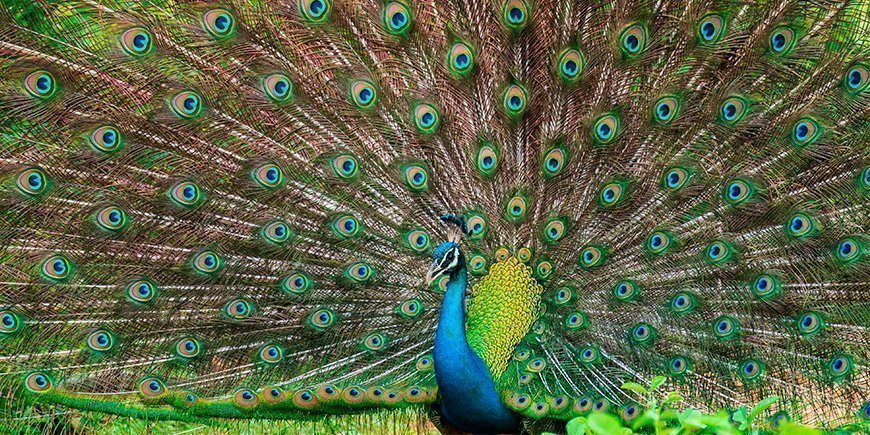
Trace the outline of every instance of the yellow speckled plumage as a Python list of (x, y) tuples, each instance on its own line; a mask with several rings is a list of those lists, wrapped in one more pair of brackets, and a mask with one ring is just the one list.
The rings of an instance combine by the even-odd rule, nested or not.
[(474, 286), (468, 308), (468, 327), (467, 334), (469, 345), (482, 358), (489, 368), (493, 379), (498, 379), (504, 372), (515, 347), (527, 333), (540, 312), (543, 288), (532, 275), (533, 269), (512, 256), (489, 267), (489, 273)]

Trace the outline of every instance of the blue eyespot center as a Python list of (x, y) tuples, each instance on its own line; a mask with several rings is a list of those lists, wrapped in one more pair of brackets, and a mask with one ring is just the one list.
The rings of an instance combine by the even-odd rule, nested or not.
[(63, 273), (66, 269), (66, 265), (64, 261), (59, 259), (58, 259), (53, 262), (52, 267), (55, 272), (59, 274)]
[(792, 219), (791, 227), (794, 231), (798, 231), (802, 228), (804, 224), (803, 219), (799, 217), (796, 217)]
[(604, 191), (604, 196), (605, 198), (608, 202), (613, 200), (615, 197), (615, 193), (613, 189), (611, 188), (609, 188)]
[(46, 92), (50, 90), (52, 82), (51, 78), (46, 75), (42, 75), (37, 78), (36, 84), (38, 90), (42, 92)]
[(676, 299), (675, 304), (678, 308), (680, 308), (686, 305), (686, 298), (683, 296), (681, 296)]
[(5, 326), (10, 327), (14, 325), (15, 321), (14, 317), (10, 314), (4, 314), (2, 317), (2, 322)]
[(800, 122), (796, 128), (796, 135), (797, 139), (802, 140), (806, 139), (808, 135), (809, 131), (809, 129), (806, 123), (807, 122)]
[(737, 108), (735, 104), (728, 102), (730, 103), (726, 103), (723, 107), (723, 114), (726, 120), (733, 120), (736, 116), (737, 112)]
[(368, 103), (372, 98), (372, 91), (369, 89), (365, 88), (359, 92), (359, 98), (362, 103)]
[(712, 23), (708, 21), (703, 24), (701, 29), (703, 38), (708, 41), (712, 39), (714, 39), (713, 38), (715, 34), (715, 27)]
[(308, 401), (312, 399), (312, 398), (311, 394), (307, 392), (303, 392), (300, 396), (303, 400)]
[(758, 280), (757, 285), (756, 287), (760, 290), (766, 290), (769, 284), (769, 283), (767, 278), (763, 278)]
[(612, 132), (612, 130), (610, 126), (604, 123), (603, 123), (597, 128), (598, 133), (601, 138), (605, 139), (609, 138)]
[(483, 158), (483, 166), (486, 170), (487, 169), (491, 168), (494, 164), (494, 160), (491, 156), (487, 156)]
[(519, 8), (515, 7), (510, 9), (509, 14), (509, 19), (512, 23), (517, 24), (522, 22), (524, 18), (524, 12)]
[(470, 59), (468, 55), (463, 53), (463, 54), (458, 55), (455, 60), (455, 65), (460, 69), (462, 69), (468, 66), (470, 62)]
[(391, 24), (392, 24), (394, 28), (401, 28), (407, 21), (407, 19), (404, 13), (400, 12), (396, 12), (392, 17), (391, 20)]
[(749, 362), (745, 364), (744, 369), (744, 373), (748, 375), (754, 372), (755, 370), (755, 364), (751, 362)]
[(160, 387), (159, 383), (156, 381), (151, 381), (148, 386), (151, 391), (159, 391)]
[(578, 71), (578, 67), (577, 63), (573, 60), (568, 60), (564, 63), (563, 67), (563, 71), (570, 76), (572, 76), (576, 75)]
[(844, 360), (841, 358), (836, 358), (833, 362), (832, 366), (835, 371), (840, 371), (843, 367), (845, 364)]
[(133, 43), (134, 47), (138, 50), (143, 50), (147, 47), (148, 41), (148, 37), (141, 33), (136, 35), (133, 39)]
[(776, 51), (780, 51), (784, 48), (786, 44), (786, 39), (785, 37), (782, 33), (778, 32), (773, 35), (772, 40), (773, 47)]
[(657, 112), (660, 118), (662, 119), (666, 119), (669, 117), (670, 113), (670, 107), (666, 104), (661, 102), (657, 108)]
[(516, 110), (517, 110), (522, 107), (522, 101), (520, 97), (516, 96), (513, 96), (509, 98), (509, 105), (511, 109)]
[(726, 332), (729, 328), (729, 324), (726, 320), (722, 320), (717, 324), (717, 328), (719, 332)]
[(846, 256), (847, 256), (852, 252), (853, 248), (852, 242), (846, 241), (845, 241), (841, 243), (839, 251), (841, 255)]
[(243, 314), (247, 311), (247, 307), (245, 303), (243, 302), (238, 302), (235, 307), (238, 314)]
[(281, 96), (285, 94), (289, 88), (289, 84), (284, 80), (278, 80), (274, 85), (274, 90), (276, 95)]
[(326, 313), (321, 313), (319, 317), (322, 322), (327, 322), (329, 319), (329, 315)]
[(861, 72), (857, 68), (853, 68), (849, 72), (848, 76), (849, 78), (848, 82), (851, 88), (856, 88), (860, 85), (861, 81)]
[(424, 127), (428, 127), (432, 125), (434, 123), (435, 119), (433, 114), (426, 112), (421, 118), (421, 123)]
[(325, 9), (324, 3), (320, 0), (314, 0), (309, 5), (308, 9), (312, 16), (316, 17), (323, 13)]
[(482, 231), (483, 227), (482, 224), (478, 223), (473, 226), (473, 230), (474, 232), (478, 232)]
[(36, 189), (42, 186), (42, 178), (39, 174), (33, 173), (35, 174), (31, 174), (28, 178), (28, 183), (30, 187)]
[(185, 342), (185, 346), (184, 346), (186, 350), (192, 352), (194, 349), (195, 351), (195, 344), (191, 341), (189, 340)]
[(652, 237), (651, 242), (652, 247), (656, 248), (660, 246), (662, 244), (662, 240), (661, 236), (657, 235), (656, 235)]
[(367, 271), (367, 268), (364, 266), (360, 266), (357, 271), (357, 274), (362, 277), (366, 275)]
[(192, 112), (196, 109), (198, 102), (196, 98), (191, 96), (185, 98), (183, 103), (184, 107), (188, 112)]
[(266, 177), (268, 181), (273, 182), (277, 181), (279, 176), (278, 170), (274, 168), (271, 168), (266, 171)]
[(416, 173), (415, 173), (413, 177), (413, 181), (418, 184), (422, 183), (424, 180), (424, 176), (422, 173), (418, 172)]
[(556, 158), (552, 158), (547, 160), (547, 167), (551, 170), (557, 170), (559, 166), (559, 162)]
[(639, 47), (639, 41), (636, 35), (631, 34), (625, 37), (625, 45), (628, 50), (632, 52), (638, 51)]

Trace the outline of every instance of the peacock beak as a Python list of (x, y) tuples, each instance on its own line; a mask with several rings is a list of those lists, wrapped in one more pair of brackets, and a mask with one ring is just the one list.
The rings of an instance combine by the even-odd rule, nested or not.
[(438, 261), (432, 263), (426, 275), (425, 281), (426, 285), (430, 285), (430, 284), (444, 273), (446, 269), (440, 267), (440, 262), (436, 262)]

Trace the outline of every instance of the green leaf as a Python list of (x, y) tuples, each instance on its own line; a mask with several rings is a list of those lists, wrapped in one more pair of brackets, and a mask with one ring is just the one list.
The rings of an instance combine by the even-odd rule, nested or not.
[(684, 399), (682, 395), (675, 391), (672, 391), (666, 396), (663, 403), (665, 404), (679, 402), (683, 400)]
[(623, 427), (620, 421), (615, 416), (601, 412), (595, 412), (588, 417), (589, 427), (595, 434), (608, 435), (622, 432)]
[(653, 391), (663, 384), (664, 384), (667, 378), (664, 376), (656, 376), (650, 381), (651, 383), (649, 390), (651, 392)]
[(621, 387), (622, 389), (635, 391), (645, 395), (646, 394), (648, 394), (648, 390), (640, 384), (632, 382), (625, 382)]
[(780, 429), (780, 433), (786, 435), (821, 435), (824, 433), (816, 429), (805, 426), (792, 422), (785, 422)]
[(576, 417), (568, 422), (566, 426), (567, 431), (568, 435), (585, 435), (587, 427), (589, 427), (587, 417)]
[(732, 416), (732, 420), (737, 424), (739, 430), (743, 431), (747, 429), (749, 425), (749, 421), (747, 419), (747, 412), (745, 406), (742, 406), (735, 410)]
[(779, 400), (779, 396), (772, 396), (767, 398), (766, 398), (757, 403), (748, 415), (747, 420), (750, 424), (754, 419), (754, 418), (763, 412), (768, 408), (774, 403)]

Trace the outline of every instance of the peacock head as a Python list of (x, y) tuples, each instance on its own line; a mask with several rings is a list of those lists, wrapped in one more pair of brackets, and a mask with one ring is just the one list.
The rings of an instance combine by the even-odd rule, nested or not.
[(445, 241), (435, 248), (432, 254), (432, 263), (426, 275), (426, 285), (430, 284), (439, 277), (445, 274), (449, 275), (465, 264), (465, 259), (459, 244), (457, 241)]

